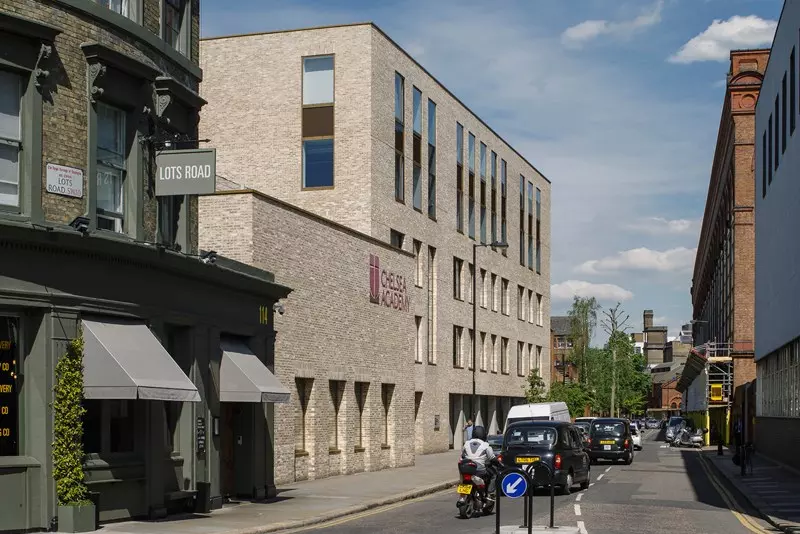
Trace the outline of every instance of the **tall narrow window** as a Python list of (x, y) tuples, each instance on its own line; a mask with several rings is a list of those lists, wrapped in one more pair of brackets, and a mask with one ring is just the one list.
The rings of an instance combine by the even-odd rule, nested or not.
[(356, 443), (355, 448), (357, 452), (364, 450), (368, 443), (367, 439), (368, 431), (368, 422), (366, 418), (366, 406), (369, 387), (369, 383), (363, 382), (354, 382), (354, 391), (357, 409), (356, 416), (357, 419), (355, 427), (356, 433)]
[(771, 186), (773, 171), (773, 127), (772, 129), (773, 119), (771, 115), (768, 121), (768, 182)]
[(501, 313), (508, 316), (510, 312), (509, 307), (510, 302), (509, 289), (509, 281), (503, 278), (501, 281)]
[(501, 340), (501, 352), (502, 374), (509, 374), (510, 370), (509, 364), (508, 349), (508, 345), (509, 339), (502, 337)]
[(535, 349), (535, 364), (537, 369), (541, 369), (542, 365), (542, 346), (537, 345)]
[(491, 372), (497, 373), (498, 369), (498, 358), (497, 335), (491, 335), (491, 359), (492, 357), (491, 366)]
[(436, 103), (429, 99), (428, 102), (428, 122), (427, 126), (428, 148), (428, 217), (434, 220), (436, 219)]
[(19, 194), (20, 174), (19, 158), (22, 147), (21, 116), (22, 81), (20, 76), (7, 71), (0, 70), (0, 206), (20, 207)]
[(534, 267), (534, 249), (533, 245), (534, 233), (534, 216), (533, 193), (533, 184), (530, 182), (527, 183), (527, 198), (528, 202), (527, 209), (528, 222), (527, 235), (527, 250), (528, 254), (527, 263), (528, 268), (533, 269)]
[(468, 263), (468, 274), (467, 287), (468, 301), (471, 305), (474, 299), (473, 290), (474, 278), (475, 274), (474, 270), (474, 266), (472, 263)]
[(541, 190), (536, 187), (535, 198), (536, 217), (535, 240), (535, 266), (537, 274), (541, 274), (541, 258), (542, 260), (541, 250)]
[(453, 329), (453, 349), (452, 353), (453, 361), (453, 367), (458, 368), (463, 367), (462, 354), (462, 334), (463, 328), (454, 324)]
[[(507, 244), (507, 165), (505, 160), (501, 158), (500, 170), (501, 168), (501, 175), (500, 177), (501, 185), (501, 243)], [(507, 247), (500, 250), (503, 256), (507, 256), (508, 249)]]
[(295, 439), (295, 451), (307, 452), (307, 444), (308, 426), (307, 421), (309, 404), (311, 396), (313, 384), (313, 379), (303, 378), (296, 378), (297, 400), (296, 408)]
[(456, 140), (457, 164), (456, 211), (457, 223), (456, 228), (458, 232), (463, 233), (464, 229), (463, 226), (464, 222), (463, 211), (464, 182), (463, 171), (463, 137), (464, 133), (463, 126), (459, 123), (456, 124)]
[(519, 199), (519, 262), (523, 267), (525, 264), (525, 200), (524, 202), (525, 194), (525, 187), (526, 181), (524, 176), (520, 175)]
[(780, 114), (779, 95), (776, 95), (774, 105), (774, 167), (775, 172), (779, 168), (780, 146), (780, 137), (779, 132), (780, 122)]
[(303, 57), (303, 62), (302, 157), (302, 185), (304, 189), (329, 188), (334, 186), (334, 56)]
[(417, 240), (413, 240), (413, 251), (415, 259), (415, 285), (418, 287), (422, 287), (423, 281), (423, 272), (422, 249), (422, 243)]
[(480, 275), (479, 282), (480, 286), (479, 289), (480, 300), (480, 304), (482, 308), (487, 308), (487, 271), (484, 269), (480, 269)]
[(762, 136), (762, 155), (761, 159), (762, 181), (762, 198), (765, 198), (767, 189), (767, 149), (766, 132), (764, 132)]
[(486, 339), (486, 333), (481, 331), (479, 339), (480, 345), (479, 349), (480, 351), (480, 370), (485, 372), (487, 369), (487, 362)]
[(524, 376), (524, 362), (523, 364), (524, 359), (525, 343), (520, 341), (519, 341), (517, 345), (517, 360), (516, 364), (518, 376)]
[[(189, 49), (189, 42), (188, 35), (190, 30), (189, 25), (185, 23), (186, 0), (164, 0), (162, 11), (162, 39), (171, 47), (185, 55), (188, 55)], [(110, 0), (108, 4), (117, 4), (118, 2)], [(127, 10), (127, 7), (120, 6), (121, 10)], [(127, 4), (127, 1), (123, 1), (122, 4)]]
[(468, 357), (467, 359), (468, 363), (468, 367), (470, 370), (474, 369), (475, 364), (474, 343), (475, 339), (474, 338), (474, 332), (472, 329), (468, 329), (468, 340), (467, 338), (468, 346), (467, 351)]
[[(15, 456), (19, 454), (19, 388), (21, 384), (21, 379), (18, 375), (22, 366), (20, 360), (21, 353), (19, 345), (19, 326), (18, 319), (14, 317), (0, 317), (0, 456)], [(0, 114), (0, 122), (4, 115)]]
[(344, 437), (343, 430), (340, 423), (342, 402), (346, 381), (329, 380), (329, 388), (331, 400), (332, 412), (332, 425), (329, 443), (329, 449), (338, 451), (342, 442)]
[(428, 253), (427, 287), (428, 305), (427, 346), (429, 364), (436, 364), (437, 360), (436, 356), (437, 342), (436, 344), (437, 322), (437, 283), (436, 250), (434, 247), (428, 246)]
[(463, 260), (458, 258), (454, 258), (453, 263), (453, 294), (455, 299), (459, 300), (463, 300), (463, 287), (462, 280)]
[(404, 79), (399, 73), (395, 73), (395, 199), (400, 202), (404, 202), (404, 190), (405, 186), (404, 169)]
[(539, 326), (543, 326), (543, 296), (537, 293), (536, 298), (537, 315), (536, 324)]
[(415, 363), (422, 363), (423, 359), (422, 358), (423, 351), (422, 340), (422, 316), (415, 316), (415, 330), (416, 334), (415, 349)]
[(392, 437), (394, 434), (392, 426), (391, 413), (391, 407), (393, 398), (394, 388), (394, 384), (381, 384), (381, 395), (383, 411), (382, 426), (382, 448), (390, 448), (392, 444)]
[(479, 154), (480, 162), (480, 241), (483, 245), (487, 243), (487, 225), (486, 221), (487, 203), (486, 164), (487, 146), (481, 141)]
[(525, 319), (525, 307), (524, 303), (525, 295), (525, 289), (522, 285), (518, 285), (517, 299), (518, 309), (518, 319), (524, 321)]
[(468, 234), (470, 238), (475, 239), (475, 138), (474, 134), (470, 133), (468, 135), (468, 164), (469, 168), (468, 181)]
[(533, 290), (528, 290), (528, 293), (526, 303), (528, 310), (528, 319), (529, 323), (533, 324), (536, 319), (536, 310), (534, 306), (535, 303)]
[(394, 247), (402, 250), (403, 248), (405, 236), (404, 234), (394, 229), (390, 229), (390, 244)]
[(490, 194), (490, 210), (491, 230), (490, 235), (491, 243), (497, 243), (497, 154), (492, 150), (490, 158), (490, 179), (491, 183)]
[(127, 162), (127, 152), (125, 135), (126, 127), (126, 113), (103, 103), (98, 103), (96, 108), (98, 133), (97, 138), (97, 228), (123, 233), (124, 227), (125, 200), (124, 196)]
[(785, 72), (782, 81), (781, 104), (782, 108), (781, 121), (781, 154), (785, 152), (787, 144), (787, 110), (788, 112), (787, 103), (787, 76)]
[(789, 105), (789, 134), (793, 136), (795, 127), (797, 120), (797, 94), (797, 68), (794, 55), (794, 46), (792, 52), (789, 56), (789, 96), (790, 100)]
[(498, 311), (497, 300), (497, 274), (491, 274), (490, 300), (491, 304), (491, 311)]
[(422, 212), (422, 185), (421, 181), (422, 165), (421, 147), (422, 131), (422, 92), (414, 86), (412, 91), (413, 133), (413, 145), (412, 149), (413, 163), (412, 192), (413, 192), (412, 203), (413, 208), (418, 211)]

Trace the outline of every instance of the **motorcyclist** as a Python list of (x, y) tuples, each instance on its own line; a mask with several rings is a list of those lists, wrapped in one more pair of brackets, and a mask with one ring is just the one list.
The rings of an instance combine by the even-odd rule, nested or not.
[(492, 472), (488, 469), (490, 465), (498, 464), (499, 462), (491, 447), (486, 440), (487, 436), (486, 429), (482, 426), (474, 426), (472, 432), (472, 438), (464, 444), (461, 457), (472, 461), (476, 464), (478, 470), (476, 474), (486, 479), (486, 483), (490, 493), (492, 493), (492, 483), (493, 479)]

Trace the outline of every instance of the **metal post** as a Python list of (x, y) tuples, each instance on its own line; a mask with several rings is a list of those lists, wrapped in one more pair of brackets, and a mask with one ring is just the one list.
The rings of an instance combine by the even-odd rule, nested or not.
[(529, 496), (530, 495), (526, 494), (523, 501), (524, 508), (523, 513), (523, 522), (520, 528), (524, 528), (529, 526), (528, 517), (529, 513)]
[(528, 534), (532, 534), (533, 512), (533, 504), (534, 488), (535, 488), (532, 477), (528, 489), (528, 496), (525, 497), (529, 500), (527, 508), (526, 521), (528, 528)]
[(748, 410), (749, 384), (746, 384), (744, 391), (744, 400), (741, 418), (741, 432), (740, 445), (741, 449), (740, 460), (740, 472), (741, 476), (746, 476), (746, 463), (748, 452), (746, 444), (747, 444), (747, 430)]
[[(477, 318), (477, 277), (479, 274), (476, 258), (477, 258), (477, 245), (473, 243), (472, 266), (473, 264), (472, 297), (472, 385), (472, 403), (473, 411), (475, 411), (476, 401), (476, 385), (477, 359), (477, 344), (478, 334), (476, 326)], [(477, 423), (477, 414), (470, 414), (476, 419), (472, 419)]]
[(550, 510), (549, 527), (554, 529), (554, 511), (555, 493), (554, 478), (551, 474), (550, 495)]
[[(495, 534), (500, 534), (500, 528), (501, 530), (500, 521), (500, 507), (502, 491), (500, 486), (496, 482), (496, 500), (495, 507), (496, 507), (495, 514)], [(498, 474), (498, 481), (502, 479), (499, 478), (500, 474)]]

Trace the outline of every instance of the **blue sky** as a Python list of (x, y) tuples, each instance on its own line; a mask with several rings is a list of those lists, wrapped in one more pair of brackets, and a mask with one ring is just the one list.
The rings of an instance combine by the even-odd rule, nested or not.
[(642, 309), (654, 309), (657, 324), (667, 324), (672, 335), (692, 316), (689, 288), (721, 112), (729, 49), (770, 47), (782, 0), (505, 0), (475, 2), (468, 0), (367, 0), (339, 1), (203, 0), (202, 35), (212, 36), (365, 21), (375, 22), (532, 162), (552, 183), (552, 315), (565, 313), (574, 294), (596, 296), (606, 309), (620, 300), (631, 317), (631, 327), (640, 330)]

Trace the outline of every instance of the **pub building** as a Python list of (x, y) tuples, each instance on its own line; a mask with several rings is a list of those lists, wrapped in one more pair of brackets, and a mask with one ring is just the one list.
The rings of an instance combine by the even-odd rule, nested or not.
[[(270, 273), (198, 248), (198, 194), (213, 188), (214, 150), (198, 147), (197, 122), (204, 101), (199, 95), (198, 38), (199, 3), (146, 0), (106, 4), (89, 0), (31, 0), (23, 4), (0, 0), (0, 532), (49, 530), (56, 527), (57, 505), (52, 456), (55, 367), (71, 340), (81, 337), (84, 343), (84, 473), (91, 497), (98, 505), (100, 521), (162, 517), (171, 512), (215, 509), (233, 496), (258, 499), (274, 494), (274, 403), (289, 401), (289, 392), (274, 376), (274, 305), (291, 292)], [(175, 180), (164, 188), (157, 182), (159, 158), (174, 148), (169, 164), (193, 167), (190, 180)], [(236, 220), (227, 220), (228, 232), (236, 234)]]

